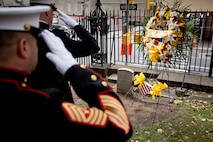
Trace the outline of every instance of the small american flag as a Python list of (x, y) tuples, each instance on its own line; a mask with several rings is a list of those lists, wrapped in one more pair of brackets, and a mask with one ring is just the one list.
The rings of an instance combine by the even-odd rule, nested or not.
[(152, 90), (152, 86), (146, 82), (144, 80), (144, 82), (140, 88), (139, 89), (140, 94), (143, 96), (150, 92)]

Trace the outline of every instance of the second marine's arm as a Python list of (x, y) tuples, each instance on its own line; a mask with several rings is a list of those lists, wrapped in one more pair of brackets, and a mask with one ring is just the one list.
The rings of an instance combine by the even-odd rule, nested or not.
[(57, 9), (57, 11), (59, 14), (59, 18), (67, 25), (71, 28), (74, 29), (75, 33), (77, 34), (78, 40), (75, 40), (67, 36), (65, 32), (64, 31), (59, 29), (55, 29), (52, 31), (56, 36), (60, 37), (64, 44), (67, 49), (72, 53), (73, 57), (79, 57), (88, 56), (97, 53), (100, 49), (97, 42), (93, 36), (81, 25), (77, 25), (79, 24), (73, 19), (69, 16), (62, 12), (61, 10)]

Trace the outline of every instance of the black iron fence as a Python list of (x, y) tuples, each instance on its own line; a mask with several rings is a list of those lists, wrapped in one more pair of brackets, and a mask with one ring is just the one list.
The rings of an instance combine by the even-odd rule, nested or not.
[[(104, 34), (97, 31), (95, 34), (92, 30), (94, 36), (97, 40), (101, 49), (96, 55), (91, 56), (82, 58), (78, 58), (78, 62), (91, 66), (100, 65), (104, 65), (121, 64), (131, 66), (137, 66), (143, 68), (147, 68), (148, 66), (152, 68), (158, 67), (158, 69), (165, 68), (172, 70), (185, 70), (191, 73), (198, 73), (204, 75), (212, 76), (213, 58), (212, 52), (213, 52), (212, 38), (213, 32), (213, 12), (203, 11), (197, 11), (189, 12), (186, 18), (190, 19), (195, 21), (195, 30), (196, 34), (199, 38), (198, 42), (194, 48), (190, 49), (184, 47), (184, 45), (180, 45), (176, 48), (181, 48), (180, 52), (175, 54), (172, 61), (173, 62), (171, 66), (165, 66), (165, 64), (159, 63), (157, 65), (151, 66), (147, 63), (146, 63), (144, 51), (141, 49), (139, 44), (135, 44), (136, 37), (138, 37), (138, 33), (141, 33), (143, 30), (143, 24), (147, 17), (143, 14), (146, 12), (139, 10), (135, 11), (131, 11), (129, 15), (129, 21), (126, 21), (125, 12), (121, 11), (111, 11), (105, 12), (105, 16), (107, 16), (107, 29)], [(83, 19), (85, 17), (79, 16), (76, 20), (80, 22), (85, 21), (85, 27), (91, 32), (91, 19), (92, 21), (91, 15)], [(129, 29), (129, 33), (130, 43), (125, 43), (124, 34)], [(73, 36), (74, 39), (78, 37)], [(128, 29), (126, 29), (128, 23)], [(180, 54), (183, 55), (185, 56), (180, 56)]]

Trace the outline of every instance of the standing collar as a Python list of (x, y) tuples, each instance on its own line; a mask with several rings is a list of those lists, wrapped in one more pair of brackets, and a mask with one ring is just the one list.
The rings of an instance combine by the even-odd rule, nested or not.
[(49, 29), (50, 26), (44, 21), (40, 21), (39, 24), (40, 24), (40, 28), (43, 29)]
[(6, 79), (19, 81), (23, 82), (27, 82), (27, 78), (28, 74), (24, 72), (16, 70), (17, 69), (8, 68), (4, 67), (0, 67), (0, 79)]

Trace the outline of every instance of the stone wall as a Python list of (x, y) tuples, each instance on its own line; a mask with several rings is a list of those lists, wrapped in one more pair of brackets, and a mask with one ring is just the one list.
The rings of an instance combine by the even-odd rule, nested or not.
[[(88, 15), (89, 15), (90, 11), (94, 11), (96, 7), (96, 4), (97, 0), (55, 0), (56, 6), (64, 11), (68, 14), (73, 15), (73, 14), (78, 15), (82, 15), (83, 13), (83, 6), (81, 2), (88, 1), (86, 2), (87, 6), (85, 10), (85, 14)], [(183, 5), (191, 5), (189, 8), (193, 11), (213, 11), (213, 6), (212, 8), (213, 2), (213, 0), (183, 0)], [(102, 10), (106, 11), (106, 10), (110, 11), (111, 10), (115, 10), (115, 12), (120, 10), (120, 4), (128, 3), (127, 2), (127, 0), (100, 0), (101, 4), (102, 4), (101, 6)], [(146, 7), (146, 1), (148, 0), (135, 0), (135, 4), (139, 5), (138, 6), (138, 9), (144, 10)], [(173, 3), (174, 0), (165, 0), (172, 3)], [(159, 1), (157, 0), (150, 0), (153, 1)]]
[[(95, 10), (96, 6), (97, 0), (71, 0), (73, 1), (67, 0), (55, 0), (56, 6), (60, 9), (64, 11), (66, 13), (71, 15), (75, 14), (76, 15), (83, 15), (83, 4), (80, 2), (89, 1), (85, 3), (87, 4), (87, 5), (85, 9), (85, 14), (88, 15), (89, 15), (89, 13)], [(106, 11), (115, 10), (115, 12), (119, 11), (120, 9), (120, 4), (126, 4), (126, 0), (100, 0), (101, 4), (101, 7), (104, 12)], [(137, 3), (137, 8), (143, 10), (146, 8), (146, 0), (135, 0), (136, 5)]]

